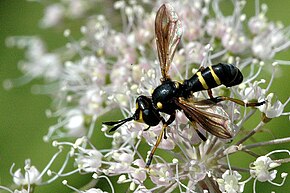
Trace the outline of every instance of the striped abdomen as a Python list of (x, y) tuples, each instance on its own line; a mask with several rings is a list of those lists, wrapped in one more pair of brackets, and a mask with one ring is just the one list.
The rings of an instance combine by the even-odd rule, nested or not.
[(184, 85), (185, 91), (184, 95), (189, 96), (191, 92), (195, 92), (203, 90), (207, 90), (218, 86), (222, 84), (228, 87), (234, 86), (240, 84), (243, 80), (243, 76), (239, 69), (233, 65), (231, 64), (224, 64), (220, 63), (215, 65), (207, 67), (206, 68), (199, 71), (195, 74), (189, 79), (184, 81)]

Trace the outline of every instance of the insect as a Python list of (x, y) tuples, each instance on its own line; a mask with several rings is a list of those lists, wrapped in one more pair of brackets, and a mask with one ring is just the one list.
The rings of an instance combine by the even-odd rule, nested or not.
[[(231, 64), (224, 64), (220, 63), (215, 65), (204, 68), (200, 68), (191, 78), (185, 80), (181, 83), (177, 81), (171, 80), (168, 71), (182, 34), (182, 27), (177, 15), (172, 6), (168, 4), (163, 4), (157, 12), (155, 20), (155, 31), (157, 48), (161, 71), (162, 76), (160, 85), (153, 91), (152, 96), (147, 96), (141, 95), (136, 100), (136, 108), (135, 112), (132, 116), (122, 120), (116, 121), (104, 122), (105, 125), (112, 126), (110, 132), (114, 131), (126, 122), (133, 120), (147, 124), (149, 127), (144, 130), (148, 130), (151, 126), (155, 126), (162, 122), (163, 126), (155, 144), (152, 149), (146, 164), (147, 169), (150, 165), (154, 154), (162, 139), (166, 139), (166, 129), (175, 119), (177, 109), (183, 112), (187, 117), (195, 126), (197, 124), (210, 133), (215, 136), (222, 139), (229, 139), (233, 137), (233, 130), (229, 124), (229, 117), (223, 108), (216, 104), (222, 101), (228, 100), (243, 106), (259, 106), (266, 102), (252, 103), (245, 103), (241, 100), (224, 96), (213, 97), (210, 89), (222, 85), (229, 87), (240, 84), (243, 80), (243, 76), (238, 68)], [(192, 94), (202, 90), (207, 90), (209, 94), (210, 98), (205, 100), (197, 101), (192, 101)], [(206, 141), (207, 139), (199, 130), (195, 129), (197, 133), (202, 140)], [(167, 121), (161, 116), (160, 112), (170, 115)]]

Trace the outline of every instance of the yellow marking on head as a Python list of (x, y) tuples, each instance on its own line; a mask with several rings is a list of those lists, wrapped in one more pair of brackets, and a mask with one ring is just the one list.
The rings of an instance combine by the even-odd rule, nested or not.
[[(134, 121), (140, 122), (144, 122), (143, 118), (143, 114), (141, 110), (138, 110), (139, 111), (139, 115), (138, 120), (136, 120)], [(138, 109), (139, 109), (139, 106), (137, 102), (136, 105), (136, 112), (137, 110)]]
[(201, 72), (197, 72), (196, 75), (197, 75), (199, 80), (202, 85), (203, 88), (207, 90), (208, 88), (209, 90), (208, 84), (207, 86), (206, 82), (201, 74)]
[(157, 108), (160, 109), (164, 108), (163, 107), (162, 103), (160, 102), (157, 103)]
[(139, 109), (139, 106), (137, 102), (136, 103), (136, 110)]
[(143, 114), (141, 110), (139, 113), (139, 115), (138, 120), (135, 121), (143, 123), (144, 122), (143, 118)]
[(212, 66), (209, 66), (210, 71), (214, 79), (217, 84), (217, 85), (221, 85), (221, 82), (219, 78), (216, 74), (212, 68)]
[(154, 91), (154, 89), (152, 88), (150, 88), (149, 91), (150, 94), (152, 95)]
[(180, 83), (178, 82), (174, 82), (174, 87), (178, 89), (180, 85)]

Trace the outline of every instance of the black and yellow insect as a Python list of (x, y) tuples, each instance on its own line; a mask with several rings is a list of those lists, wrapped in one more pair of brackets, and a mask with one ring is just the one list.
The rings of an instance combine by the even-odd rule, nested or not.
[[(169, 4), (163, 4), (158, 11), (155, 20), (155, 26), (156, 42), (162, 77), (161, 84), (153, 91), (152, 96), (147, 96), (141, 95), (136, 100), (136, 110), (133, 116), (122, 120), (103, 123), (112, 127), (109, 132), (114, 131), (123, 124), (132, 120), (143, 122), (149, 126), (146, 130), (151, 126), (155, 126), (162, 122), (163, 128), (148, 158), (146, 168), (150, 166), (154, 154), (163, 137), (166, 139), (166, 129), (175, 119), (176, 111), (181, 110), (194, 125), (198, 124), (205, 130), (219, 138), (226, 139), (232, 138), (233, 134), (231, 126), (227, 124), (229, 117), (222, 107), (215, 105), (219, 102), (229, 100), (243, 106), (258, 106), (264, 104), (264, 102), (256, 103), (245, 103), (240, 100), (223, 96), (213, 97), (210, 90), (211, 89), (220, 85), (224, 85), (228, 87), (234, 86), (240, 84), (243, 80), (243, 76), (238, 68), (231, 64), (219, 64), (200, 69), (190, 78), (181, 83), (177, 81), (172, 81), (168, 73), (169, 68), (182, 34), (182, 30), (181, 23), (173, 9)], [(197, 92), (202, 90), (208, 90), (209, 95), (209, 99), (198, 101), (192, 100), (192, 93)], [(160, 114), (161, 111), (171, 116), (166, 121)], [(204, 142), (207, 138), (196, 129), (197, 133)]]

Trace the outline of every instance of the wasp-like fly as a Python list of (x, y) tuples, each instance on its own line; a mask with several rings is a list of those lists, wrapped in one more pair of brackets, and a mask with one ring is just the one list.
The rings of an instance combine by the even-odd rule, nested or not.
[[(215, 104), (223, 101), (228, 100), (243, 106), (258, 106), (264, 104), (264, 102), (256, 103), (245, 103), (241, 100), (223, 96), (213, 97), (210, 89), (214, 88), (220, 85), (224, 85), (228, 87), (234, 86), (240, 84), (243, 80), (243, 76), (238, 68), (231, 64), (223, 64), (221, 63), (204, 68), (200, 68), (192, 77), (183, 81), (183, 83), (171, 80), (168, 71), (182, 34), (182, 27), (177, 15), (172, 6), (168, 4), (163, 4), (159, 9), (156, 15), (155, 22), (155, 31), (157, 48), (161, 71), (162, 76), (160, 85), (153, 91), (152, 96), (147, 96), (141, 95), (136, 100), (136, 110), (133, 116), (122, 120), (103, 123), (112, 127), (109, 132), (114, 131), (123, 124), (129, 121), (133, 120), (144, 123), (150, 126), (155, 126), (162, 122), (163, 126), (162, 130), (147, 160), (146, 167), (150, 166), (154, 154), (163, 137), (166, 139), (166, 128), (175, 120), (176, 110), (181, 110), (192, 123), (195, 127), (197, 124), (216, 137), (224, 139), (229, 139), (233, 137), (233, 129), (231, 124), (229, 124), (229, 117), (223, 108)], [(192, 100), (192, 93), (202, 90), (207, 90), (209, 94), (210, 98), (205, 100), (197, 101)], [(205, 141), (207, 139), (197, 128), (196, 131), (200, 138)], [(160, 111), (171, 116), (166, 120), (160, 115)]]

